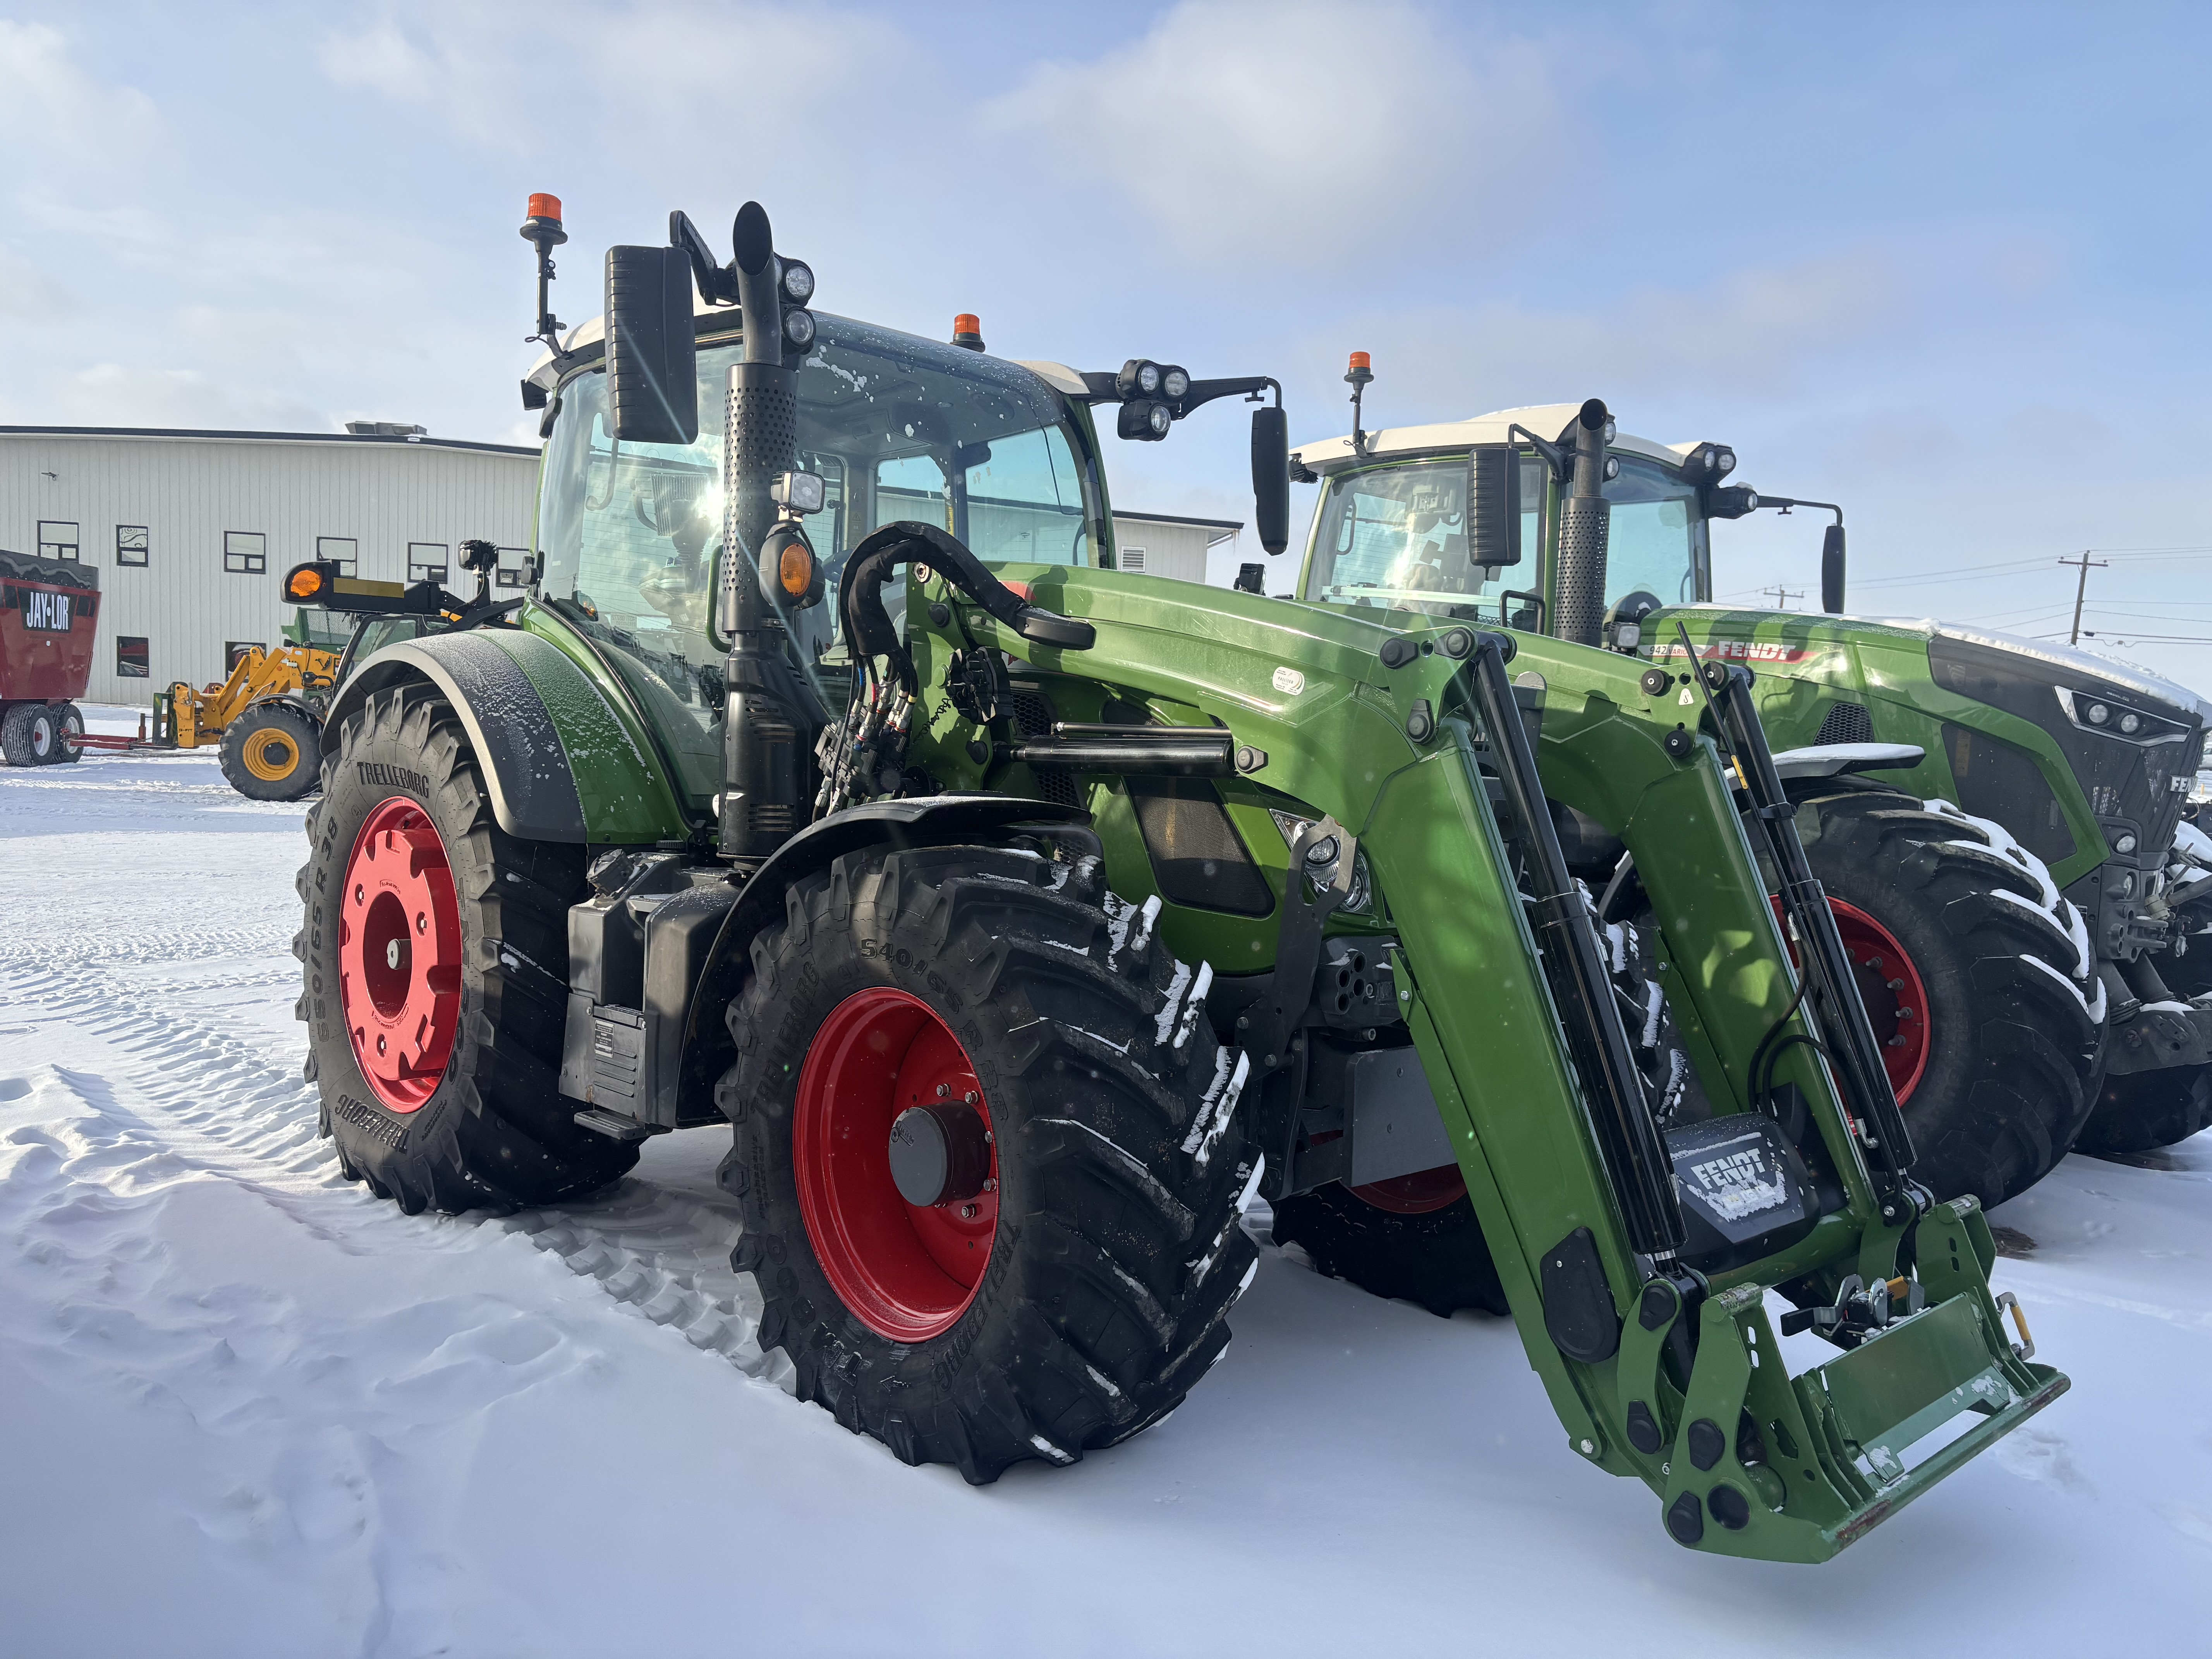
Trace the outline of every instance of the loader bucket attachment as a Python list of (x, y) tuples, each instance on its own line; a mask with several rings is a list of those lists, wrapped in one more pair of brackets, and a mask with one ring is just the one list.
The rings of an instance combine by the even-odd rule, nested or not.
[[(1697, 1359), (1680, 1406), (1680, 1429), (1663, 1462), (1662, 1520), (1676, 1542), (1711, 1553), (1810, 1563), (1826, 1560), (2068, 1390), (2068, 1379), (2050, 1367), (2031, 1364), (2010, 1346), (1989, 1288), (1980, 1245), (1989, 1231), (1972, 1199), (1939, 1206), (1919, 1223), (1920, 1285), (1930, 1304), (1872, 1334), (1840, 1357), (1789, 1377), (1759, 1285), (1746, 1285), (1711, 1297), (1700, 1308)], [(1632, 1427), (1640, 1420), (1638, 1405), (1662, 1387), (1659, 1357), (1671, 1324), (1649, 1334), (1633, 1319), (1621, 1358), (1621, 1409)]]

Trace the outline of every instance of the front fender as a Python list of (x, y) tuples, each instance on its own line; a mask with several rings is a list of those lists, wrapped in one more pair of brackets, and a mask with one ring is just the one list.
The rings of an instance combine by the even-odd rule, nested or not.
[(325, 717), (325, 726), (337, 731), (375, 692), (409, 682), (428, 683), (450, 703), (482, 765), (500, 829), (520, 839), (564, 843), (639, 844), (685, 838), (690, 829), (659, 761), (640, 744), (601, 691), (574, 661), (548, 641), (519, 629), (483, 629), (434, 635), (390, 645), (352, 670)]
[(978, 794), (879, 801), (848, 809), (813, 823), (785, 843), (750, 877), (722, 923), (696, 980), (683, 1021), (683, 1061), (672, 1076), (702, 1079), (712, 1068), (697, 1064), (701, 1054), (728, 1041), (720, 1021), (721, 1012), (741, 988), (753, 938), (765, 927), (786, 915), (787, 896), (793, 884), (848, 853), (877, 843), (898, 848), (951, 845), (999, 837), (1019, 824), (1088, 825), (1091, 815), (1081, 809), (1022, 797)]

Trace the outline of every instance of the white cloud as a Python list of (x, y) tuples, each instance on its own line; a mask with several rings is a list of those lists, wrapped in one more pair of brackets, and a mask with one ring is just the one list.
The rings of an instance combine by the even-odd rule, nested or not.
[(18, 321), (32, 321), (53, 317), (74, 307), (73, 297), (33, 264), (3, 246), (0, 246), (0, 317)]
[(163, 125), (151, 100), (133, 88), (95, 82), (72, 61), (66, 37), (49, 26), (0, 21), (0, 151), (7, 156), (8, 176), (0, 184), (21, 191), (140, 165), (160, 155)]
[(1803, 391), (1818, 367), (1857, 350), (1871, 336), (1908, 327), (1916, 306), (1898, 263), (1881, 250), (1865, 249), (1782, 265), (1738, 270), (1692, 290), (1640, 289), (1585, 309), (1541, 310), (1505, 302), (1370, 310), (1337, 325), (1295, 352), (1298, 361), (1341, 362), (1346, 349), (1369, 349), (1380, 381), (1366, 404), (1370, 424), (1392, 425), (1455, 419), (1501, 408), (1602, 396), (1621, 410), (1625, 424), (1649, 436), (1664, 436), (1635, 412), (1704, 404), (1717, 396), (1764, 398)]
[(260, 430), (331, 431), (337, 424), (328, 415), (282, 392), (221, 383), (197, 370), (155, 368), (105, 362), (64, 378), (52, 388), (38, 418), (53, 423)]
[(1068, 189), (1099, 185), (1151, 221), (1146, 228), (1172, 253), (1339, 265), (1354, 283), (1364, 268), (1461, 246), (1491, 227), (1510, 232), (1531, 198), (1525, 168), (1568, 147), (1544, 53), (1526, 40), (1494, 40), (1472, 58), (1445, 35), (1433, 14), (1401, 3), (1343, 4), (1335, 0), (1183, 0), (1139, 40), (1087, 62), (1044, 64), (981, 112), (999, 155), (1011, 145), (1046, 155)]
[(402, 102), (418, 104), (428, 99), (443, 67), (408, 40), (395, 23), (387, 19), (356, 34), (331, 33), (317, 47), (317, 60), (325, 75), (337, 85), (364, 88)]

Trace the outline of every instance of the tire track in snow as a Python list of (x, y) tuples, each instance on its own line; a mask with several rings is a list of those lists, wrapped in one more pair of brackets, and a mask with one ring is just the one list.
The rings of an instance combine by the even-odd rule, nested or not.
[[(187, 1017), (143, 1000), (143, 986), (125, 987), (71, 971), (0, 971), (0, 1001), (18, 1009), (32, 1005), (129, 1059), (115, 1077), (66, 1070), (61, 1074), (94, 1110), (118, 1125), (116, 1152), (125, 1152), (129, 1122), (141, 1126), (146, 1142), (204, 1170), (289, 1197), (346, 1195), (398, 1218), (398, 1213), (341, 1176), (333, 1149), (318, 1134), (319, 1092), (256, 1047), (209, 1025), (201, 1010)], [(763, 1355), (757, 1341), (761, 1302), (751, 1277), (732, 1270), (727, 1255), (740, 1230), (735, 1206), (704, 1181), (663, 1185), (634, 1173), (601, 1195), (563, 1206), (504, 1214), (476, 1212), (451, 1222), (520, 1235), (651, 1322), (677, 1329), (694, 1346), (721, 1354), (744, 1373), (790, 1389), (795, 1373), (780, 1349)], [(288, 1201), (286, 1209), (307, 1221), (309, 1212)]]

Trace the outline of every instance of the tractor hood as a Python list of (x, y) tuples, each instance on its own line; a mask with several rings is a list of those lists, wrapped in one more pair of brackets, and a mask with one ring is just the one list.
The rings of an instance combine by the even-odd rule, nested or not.
[[(2080, 648), (1994, 630), (1938, 622), (1931, 618), (1881, 618), (1781, 613), (1713, 605), (1669, 607), (1666, 613), (1698, 617), (1703, 625), (1726, 637), (1740, 629), (1747, 647), (1741, 656), (1749, 662), (1795, 660), (1813, 645), (1837, 639), (1844, 634), (1916, 639), (1930, 646), (1933, 654), (1942, 654), (1936, 641), (1951, 641), (2024, 659), (2014, 672), (2055, 686), (2090, 692), (2101, 689), (2125, 701), (2158, 701), (2177, 719), (2212, 724), (2212, 699), (2136, 665)], [(1663, 628), (1650, 631), (1662, 643), (1668, 636)], [(2102, 687), (2081, 685), (2084, 680), (2102, 681)]]

